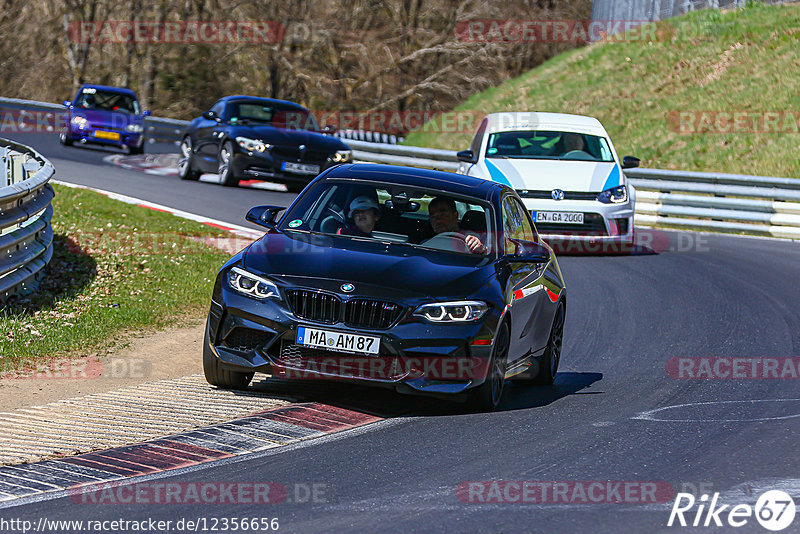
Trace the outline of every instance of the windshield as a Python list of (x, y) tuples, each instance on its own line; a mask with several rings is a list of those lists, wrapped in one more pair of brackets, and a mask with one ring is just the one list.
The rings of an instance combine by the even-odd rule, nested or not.
[(609, 144), (604, 137), (572, 132), (550, 131), (536, 131), (528, 130), (524, 131), (501, 132), (490, 135), (485, 156), (489, 158), (540, 159), (604, 162), (614, 162)]
[(315, 131), (319, 131), (319, 127), (313, 116), (306, 110), (299, 108), (291, 107), (255, 100), (249, 101), (235, 101), (229, 104), (228, 111), (228, 120), (232, 123), (252, 123), (269, 124), (277, 128), (295, 129)]
[(439, 191), (390, 184), (326, 181), (307, 191), (295, 206), (280, 219), (279, 228), (287, 232), (298, 231), (340, 236), (345, 239), (364, 239), (463, 254), (491, 254), (495, 245), (490, 240), (492, 224), (490, 205), (476, 199), (464, 198)]
[(140, 114), (139, 102), (129, 94), (106, 91), (93, 88), (83, 88), (81, 92), (73, 105), (75, 108), (97, 110), (102, 110), (136, 114)]

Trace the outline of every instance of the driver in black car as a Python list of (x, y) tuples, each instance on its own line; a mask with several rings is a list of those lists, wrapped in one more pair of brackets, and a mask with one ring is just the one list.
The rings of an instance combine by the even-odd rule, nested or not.
[(462, 231), (459, 225), (459, 217), (454, 200), (446, 197), (436, 197), (430, 201), (428, 211), (430, 224), (433, 230), (437, 234), (452, 232), (462, 234), (467, 248), (472, 254), (482, 254), (486, 253), (486, 247), (476, 235)]

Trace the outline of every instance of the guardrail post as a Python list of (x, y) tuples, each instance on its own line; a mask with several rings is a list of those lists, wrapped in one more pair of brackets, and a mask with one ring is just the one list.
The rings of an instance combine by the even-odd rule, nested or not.
[(9, 159), (10, 155), (8, 149), (4, 147), (0, 147), (0, 172), (2, 172), (2, 179), (0, 179), (1, 184), (0, 187), (5, 186), (11, 185), (11, 177), (10, 173), (11, 171)]

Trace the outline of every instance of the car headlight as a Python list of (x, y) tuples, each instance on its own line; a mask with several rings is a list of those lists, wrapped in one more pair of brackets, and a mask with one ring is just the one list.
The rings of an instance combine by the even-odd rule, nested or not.
[(238, 145), (245, 150), (252, 152), (256, 151), (259, 152), (263, 152), (269, 149), (272, 145), (262, 142), (264, 141), (243, 137), (236, 137), (235, 139)]
[(126, 131), (133, 133), (141, 133), (143, 130), (143, 126), (139, 124), (130, 124), (126, 126)]
[(625, 185), (622, 185), (617, 187), (611, 188), (603, 191), (598, 195), (597, 200), (603, 203), (619, 203), (626, 202), (628, 199), (627, 189)]
[(247, 296), (259, 299), (275, 298), (280, 300), (280, 295), (277, 286), (270, 281), (237, 267), (233, 267), (228, 273), (227, 278), (229, 287), (234, 290)]
[(79, 129), (86, 129), (88, 126), (88, 122), (86, 118), (81, 116), (76, 116), (71, 119), (71, 124), (75, 127)]
[(413, 315), (423, 318), (430, 322), (438, 323), (449, 322), (468, 322), (478, 320), (487, 312), (489, 307), (485, 302), (475, 301), (454, 301), (449, 302), (426, 304), (421, 306), (415, 311)]
[(335, 152), (331, 158), (334, 163), (344, 163), (352, 161), (353, 158), (351, 150), (342, 150)]

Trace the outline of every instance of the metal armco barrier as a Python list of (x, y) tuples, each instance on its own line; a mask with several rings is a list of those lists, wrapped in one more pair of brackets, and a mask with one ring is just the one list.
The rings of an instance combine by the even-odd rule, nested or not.
[(4, 173), (0, 181), (0, 303), (5, 302), (10, 295), (30, 290), (41, 276), (53, 253), (53, 232), (50, 223), (53, 211), (51, 201), (55, 194), (48, 182), (54, 174), (54, 166), (36, 151), (26, 146), (0, 138), (0, 172)]

